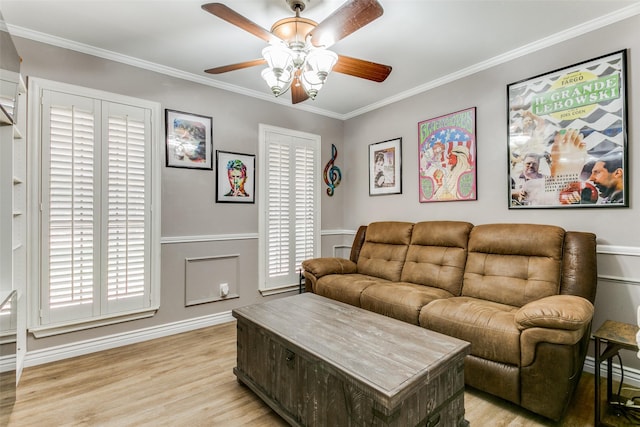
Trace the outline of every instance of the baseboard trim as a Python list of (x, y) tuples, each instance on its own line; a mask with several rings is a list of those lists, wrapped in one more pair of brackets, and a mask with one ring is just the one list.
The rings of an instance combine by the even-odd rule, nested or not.
[[(640, 370), (628, 367), (624, 367), (624, 381), (625, 385), (640, 388)], [(595, 359), (589, 356), (585, 360), (583, 371), (593, 374), (595, 373)], [(612, 365), (612, 377), (614, 381), (620, 381), (622, 374), (621, 365), (614, 363)], [(601, 366), (601, 375), (603, 379), (606, 378), (606, 366), (603, 362)]]
[(0, 356), (0, 373), (8, 372), (10, 371), (14, 371), (16, 368), (16, 358), (15, 354), (11, 354), (13, 355), (8, 355)]
[(230, 310), (220, 313), (137, 330), (58, 346), (27, 352), (24, 361), (24, 366), (29, 367), (92, 353), (99, 351), (115, 348), (126, 345), (138, 343), (211, 326), (234, 321)]

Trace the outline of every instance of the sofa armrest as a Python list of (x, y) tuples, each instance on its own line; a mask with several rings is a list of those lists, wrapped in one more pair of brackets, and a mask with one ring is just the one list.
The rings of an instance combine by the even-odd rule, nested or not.
[(514, 316), (517, 326), (521, 331), (521, 367), (529, 366), (535, 359), (537, 345), (542, 342), (561, 345), (574, 345), (580, 341), (589, 330), (594, 311), (593, 305), (587, 299), (572, 295), (554, 295), (530, 302), (519, 309)]
[(563, 346), (574, 346), (583, 339), (585, 335), (591, 329), (589, 324), (582, 329), (578, 330), (568, 330), (533, 327), (522, 331), (520, 339), (521, 351), (521, 367), (526, 367), (535, 362), (538, 344), (542, 343), (553, 344)]
[(584, 329), (591, 322), (594, 311), (593, 305), (586, 299), (578, 296), (570, 295), (553, 295), (529, 303), (521, 307), (515, 314), (515, 320), (519, 329), (523, 330), (531, 328), (545, 328), (575, 331)]
[(356, 273), (357, 270), (356, 265), (353, 261), (342, 258), (336, 258), (326, 257), (324, 258), (318, 258), (306, 260), (302, 262), (302, 267), (305, 273), (309, 273), (317, 279), (323, 276), (331, 274), (349, 274)]

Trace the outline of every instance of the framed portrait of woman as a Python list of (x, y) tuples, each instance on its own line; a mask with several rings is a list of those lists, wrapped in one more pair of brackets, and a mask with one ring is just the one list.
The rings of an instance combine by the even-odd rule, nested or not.
[(369, 192), (370, 196), (378, 195), (397, 194), (402, 194), (402, 174), (401, 153), (402, 137), (393, 139), (369, 145)]

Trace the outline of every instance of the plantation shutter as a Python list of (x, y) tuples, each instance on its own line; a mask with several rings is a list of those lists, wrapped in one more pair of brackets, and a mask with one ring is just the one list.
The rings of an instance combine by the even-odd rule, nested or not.
[(317, 256), (319, 245), (319, 139), (308, 138), (307, 134), (293, 133), (278, 129), (266, 132), (263, 151), (265, 159), (261, 160), (263, 172), (261, 200), (264, 200), (264, 231), (260, 234), (264, 242), (264, 274), (261, 279), (263, 289), (270, 289), (298, 284), (300, 265), (303, 260)]
[(294, 185), (295, 191), (294, 203), (295, 217), (295, 257), (294, 268), (297, 274), (299, 273), (302, 261), (314, 257), (315, 245), (315, 216), (316, 208), (315, 203), (316, 195), (314, 194), (315, 188), (315, 183), (314, 164), (315, 158), (313, 148), (306, 146), (297, 146), (295, 149), (295, 181)]
[(44, 325), (89, 320), (111, 314), (141, 309), (150, 306), (150, 202), (148, 194), (150, 187), (150, 110), (53, 91), (43, 91), (42, 150), (42, 275), (40, 323)]
[(148, 119), (145, 115), (145, 110), (116, 104), (109, 104), (107, 118), (107, 141), (106, 156), (107, 160), (106, 181), (107, 198), (106, 211), (106, 275), (108, 312), (115, 312), (144, 306), (144, 298), (148, 290), (148, 279), (149, 275), (147, 259), (149, 251), (146, 242), (149, 229), (148, 202), (145, 191), (149, 178), (145, 159), (148, 158), (149, 137), (146, 131)]
[(268, 181), (267, 189), (268, 193), (267, 200), (268, 200), (267, 213), (268, 277), (274, 281), (277, 277), (284, 278), (284, 284), (290, 272), (289, 252), (292, 246), (290, 239), (291, 235), (290, 231), (291, 217), (289, 204), (290, 200), (290, 186), (291, 152), (289, 144), (274, 142), (268, 146), (268, 167), (269, 173), (267, 177)]
[(94, 247), (99, 241), (99, 235), (94, 216), (94, 210), (99, 202), (96, 198), (98, 181), (98, 167), (94, 161), (99, 124), (95, 120), (95, 115), (99, 110), (99, 104), (88, 98), (49, 92), (45, 98), (45, 117), (43, 129), (49, 143), (43, 150), (47, 174), (43, 170), (43, 206), (46, 213), (43, 234), (48, 239), (44, 245), (43, 269), (48, 285), (43, 290), (43, 300), (50, 322), (60, 322), (93, 316), (97, 263)]

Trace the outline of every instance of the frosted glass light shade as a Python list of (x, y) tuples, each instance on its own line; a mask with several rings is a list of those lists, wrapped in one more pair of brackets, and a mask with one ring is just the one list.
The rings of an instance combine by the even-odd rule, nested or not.
[(324, 81), (338, 60), (338, 55), (331, 51), (322, 49), (317, 49), (310, 52), (305, 60), (309, 66), (317, 75), (320, 80)]
[(278, 76), (271, 68), (266, 68), (261, 72), (262, 77), (266, 82), (272, 92), (276, 97), (286, 92), (290, 86), (291, 82), (291, 73), (288, 71)]
[(276, 74), (280, 72), (290, 71), (293, 67), (293, 52), (289, 49), (283, 46), (270, 45), (262, 50), (262, 56), (267, 61), (269, 68), (273, 69)]
[(317, 94), (322, 87), (325, 82), (319, 78), (316, 72), (312, 71), (307, 71), (301, 74), (301, 81), (304, 89), (307, 94), (311, 99), (315, 99)]

